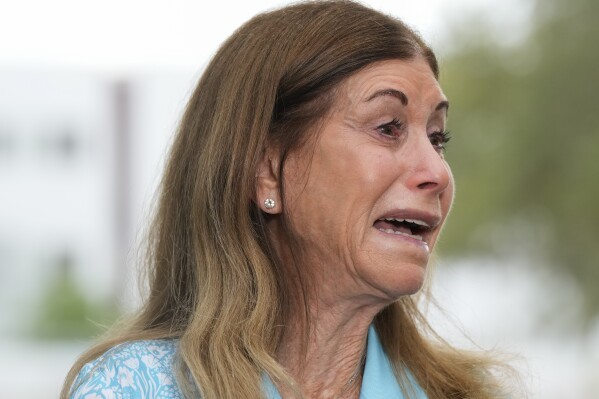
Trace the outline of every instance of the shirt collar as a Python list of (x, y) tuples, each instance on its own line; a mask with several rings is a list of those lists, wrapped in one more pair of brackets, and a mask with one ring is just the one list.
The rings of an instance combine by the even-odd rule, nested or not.
[[(393, 367), (383, 348), (377, 333), (373, 325), (369, 327), (366, 359), (360, 395), (360, 399), (387, 399), (391, 398), (398, 399), (406, 399), (393, 371)], [(410, 384), (415, 395), (413, 399), (426, 399), (426, 395), (414, 380), (411, 374), (407, 372)]]

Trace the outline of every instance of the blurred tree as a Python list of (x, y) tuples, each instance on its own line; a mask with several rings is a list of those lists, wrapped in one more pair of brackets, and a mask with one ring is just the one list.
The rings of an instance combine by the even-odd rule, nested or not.
[(36, 318), (32, 326), (31, 335), (36, 338), (53, 339), (87, 338), (104, 332), (105, 326), (113, 323), (119, 315), (118, 308), (115, 303), (95, 303), (89, 300), (85, 294), (81, 291), (72, 277), (72, 260), (68, 254), (64, 254), (58, 260), (56, 266), (58, 272), (54, 279), (50, 280), (36, 313)]
[(493, 252), (501, 256), (517, 254), (531, 256), (541, 265), (550, 265), (574, 277), (584, 294), (586, 301), (584, 313), (588, 322), (599, 313), (599, 214), (599, 126), (596, 120), (599, 116), (599, 25), (595, 20), (599, 12), (599, 3), (594, 0), (545, 0), (537, 4), (531, 33), (524, 42), (512, 47), (503, 46), (478, 24), (480, 32), (469, 31), (468, 36), (477, 38), (476, 45), (472, 40), (444, 60), (441, 81), (452, 104), (449, 125), (454, 134), (455, 143), (451, 143), (447, 155), (457, 181), (457, 190), (455, 206), (441, 244), (442, 251), (456, 254)]

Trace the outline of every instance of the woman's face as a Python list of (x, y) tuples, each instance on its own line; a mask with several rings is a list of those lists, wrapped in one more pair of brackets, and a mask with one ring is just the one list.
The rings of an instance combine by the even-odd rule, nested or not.
[(332, 109), (306, 146), (288, 156), (284, 169), (285, 203), (282, 210), (290, 220), (294, 234), (305, 256), (301, 267), (309, 267), (320, 292), (335, 292), (341, 296), (365, 295), (377, 298), (394, 299), (402, 295), (415, 293), (422, 286), (429, 257), (451, 205), (453, 196), (453, 177), (443, 155), (444, 133), (447, 114), (447, 101), (427, 62), (419, 57), (413, 60), (394, 60), (378, 62), (350, 77), (338, 90)]

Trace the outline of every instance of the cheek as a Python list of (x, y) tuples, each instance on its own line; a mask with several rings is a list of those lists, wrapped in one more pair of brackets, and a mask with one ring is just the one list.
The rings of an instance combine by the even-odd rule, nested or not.
[(339, 140), (334, 143), (328, 137), (324, 137), (318, 144), (312, 153), (295, 154), (287, 159), (285, 166), (285, 207), (298, 238), (315, 246), (337, 246), (336, 252), (355, 246), (361, 239), (375, 203), (385, 190), (385, 175), (392, 175), (389, 167), (392, 160), (371, 149), (364, 145), (357, 145), (349, 140)]
[(336, 219), (335, 224), (344, 223), (339, 227), (344, 229), (341, 233), (346, 234), (351, 231), (358, 238), (364, 226), (364, 222), (370, 219), (372, 211), (375, 205), (392, 183), (394, 174), (393, 167), (395, 160), (392, 156), (382, 153), (371, 148), (367, 145), (359, 145), (349, 142), (334, 151), (323, 152), (319, 158), (317, 170), (313, 172), (310, 186), (326, 195), (330, 212), (327, 216)]
[(337, 197), (333, 194), (336, 188), (334, 184), (340, 178), (332, 171), (324, 168), (317, 152), (313, 154), (305, 153), (296, 153), (289, 157), (285, 163), (284, 180), (285, 212), (292, 226), (295, 236), (308, 247), (313, 247), (315, 243), (330, 245), (329, 241), (330, 231), (337, 220), (334, 210), (338, 207)]

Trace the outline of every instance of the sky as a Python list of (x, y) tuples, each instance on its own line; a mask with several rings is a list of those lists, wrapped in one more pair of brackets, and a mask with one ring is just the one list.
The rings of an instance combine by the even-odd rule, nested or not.
[[(0, 67), (73, 67), (102, 71), (117, 75), (143, 69), (173, 69), (196, 70), (204, 65), (217, 48), (237, 27), (257, 13), (291, 3), (283, 0), (263, 0), (241, 1), (221, 0), (213, 2), (184, 0), (157, 1), (153, 0), (52, 0), (23, 0), (15, 1), (1, 0), (0, 5)], [(448, 27), (456, 25), (473, 15), (506, 38), (522, 36), (532, 9), (532, 0), (505, 0), (501, 2), (489, 0), (367, 0), (363, 4), (400, 18), (421, 33), (426, 41), (444, 50)]]

